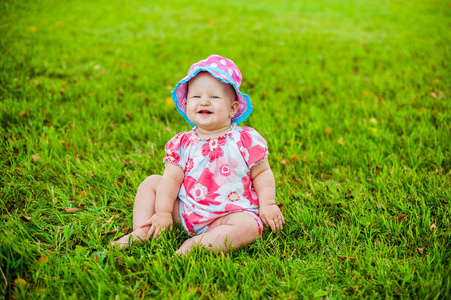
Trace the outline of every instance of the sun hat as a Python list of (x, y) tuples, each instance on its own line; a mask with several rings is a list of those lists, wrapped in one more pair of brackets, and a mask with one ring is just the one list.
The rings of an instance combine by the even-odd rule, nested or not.
[(245, 120), (251, 113), (253, 109), (249, 96), (240, 92), (239, 88), (242, 81), (242, 76), (240, 71), (233, 61), (218, 55), (214, 54), (205, 59), (193, 64), (190, 68), (187, 75), (179, 81), (171, 93), (174, 102), (178, 111), (187, 121), (191, 126), (197, 126), (189, 120), (186, 114), (186, 108), (185, 103), (187, 95), (188, 82), (200, 72), (205, 71), (211, 74), (215, 78), (225, 83), (232, 85), (235, 90), (240, 107), (236, 113), (232, 118), (232, 122), (237, 124)]

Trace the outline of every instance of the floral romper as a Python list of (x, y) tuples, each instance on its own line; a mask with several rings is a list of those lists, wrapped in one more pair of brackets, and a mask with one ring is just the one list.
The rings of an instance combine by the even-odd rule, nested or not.
[(268, 156), (267, 143), (259, 133), (250, 127), (240, 127), (233, 124), (230, 131), (219, 137), (207, 139), (198, 138), (194, 127), (191, 132), (182, 132), (173, 137), (166, 145), (165, 149), (166, 157), (162, 160), (166, 163), (170, 162), (180, 166), (184, 172), (184, 180), (181, 186), (178, 196), (180, 200), (180, 215), (183, 226), (191, 236), (204, 233), (214, 221), (218, 218), (234, 212), (247, 212), (257, 221), (260, 235), (264, 227), (258, 215), (258, 208), (259, 202), (251, 180), (250, 170), (255, 165), (264, 160)]

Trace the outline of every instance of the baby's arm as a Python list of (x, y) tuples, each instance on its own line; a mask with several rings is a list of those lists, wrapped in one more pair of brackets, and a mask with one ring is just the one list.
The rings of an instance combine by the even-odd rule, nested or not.
[(275, 179), (268, 162), (266, 159), (251, 168), (251, 176), (259, 201), (259, 215), (263, 223), (267, 226), (271, 227), (272, 231), (274, 232), (282, 229), (285, 222), (281, 212), (275, 201)]
[(155, 214), (150, 219), (140, 226), (141, 227), (151, 225), (147, 235), (147, 237), (153, 236), (155, 239), (167, 227), (171, 228), (173, 223), (172, 215), (174, 203), (177, 198), (184, 176), (183, 170), (178, 166), (171, 163), (167, 163), (162, 177), (160, 181), (156, 192), (155, 209)]

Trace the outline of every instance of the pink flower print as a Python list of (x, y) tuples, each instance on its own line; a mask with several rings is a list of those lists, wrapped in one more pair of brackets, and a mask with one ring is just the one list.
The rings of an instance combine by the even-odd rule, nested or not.
[(208, 192), (208, 191), (207, 187), (204, 186), (199, 183), (196, 183), (191, 191), (191, 193), (194, 197), (195, 201), (197, 202), (201, 200), (204, 200)]
[(213, 180), (220, 186), (234, 181), (237, 176), (237, 174), (235, 170), (238, 166), (238, 162), (232, 158), (228, 158), (220, 157), (212, 163), (211, 168), (213, 174)]
[(239, 150), (241, 154), (246, 162), (249, 161), (249, 153), (248, 149), (244, 148), (245, 147), (240, 147)]
[(249, 165), (253, 165), (260, 161), (262, 161), (267, 155), (267, 151), (262, 147), (258, 145), (252, 147), (248, 150), (249, 152), (249, 156), (248, 163)]
[(209, 169), (204, 169), (201, 175), (197, 180), (191, 176), (186, 176), (184, 182), (184, 186), (188, 197), (194, 200), (199, 204), (204, 205), (219, 205), (220, 202), (214, 200), (220, 195), (215, 192), (221, 187), (216, 184), (212, 178), (213, 174), (211, 173)]
[(233, 192), (231, 192), (228, 196), (229, 201), (234, 202), (239, 200), (240, 198), (237, 192), (235, 191)]
[(258, 201), (258, 197), (256, 192), (253, 186), (250, 176), (250, 174), (246, 175), (248, 176), (243, 177), (241, 181), (243, 185), (244, 189), (244, 191), (243, 196), (249, 201), (251, 205), (256, 206), (258, 206), (259, 202)]
[(223, 164), (219, 169), (220, 175), (223, 176), (230, 176), (231, 174), (230, 166), (227, 164)]
[(218, 138), (213, 138), (206, 141), (202, 146), (202, 154), (205, 158), (205, 156), (209, 156), (209, 162), (213, 162), (215, 160), (219, 157), (222, 157), (224, 154), (223, 149), (222, 151), (221, 146), (224, 146), (226, 142), (226, 138), (224, 137), (220, 137)]
[(245, 210), (244, 208), (235, 204), (229, 203), (227, 204), (226, 204), (223, 211), (219, 211), (215, 213), (219, 214), (228, 213), (237, 211), (241, 211)]
[(178, 164), (180, 160), (180, 154), (179, 156), (178, 152), (174, 152), (168, 149), (166, 150), (165, 151), (166, 155), (165, 159), (170, 162), (174, 164)]
[(167, 142), (166, 146), (165, 147), (165, 151), (166, 155), (165, 160), (175, 164), (178, 164), (180, 160), (180, 156), (178, 152), (180, 146), (178, 142), (180, 136), (178, 135), (177, 134), (174, 138)]
[(180, 147), (180, 142), (181, 134), (177, 134), (176, 136), (169, 141), (167, 143), (165, 147), (166, 150), (171, 150), (173, 152), (177, 152)]
[[(265, 158), (267, 154), (267, 150), (263, 147), (257, 144), (253, 146), (253, 139), (251, 135), (248, 131), (242, 131), (241, 133), (240, 140), (237, 144), (242, 155), (245, 160), (249, 166), (251, 166)], [(267, 145), (262, 138), (261, 139), (257, 139), (257, 141), (264, 141), (263, 145)]]
[(182, 216), (185, 222), (185, 224), (189, 233), (191, 236), (196, 235), (194, 227), (194, 225), (193, 225), (195, 221), (200, 219), (202, 218), (193, 212), (188, 210), (187, 209), (186, 204), (184, 210), (189, 212), (185, 213), (183, 213)]
[(185, 148), (192, 145), (195, 146), (200, 143), (200, 140), (199, 140), (194, 132), (188, 132), (187, 134), (183, 135), (183, 136), (180, 140), (180, 145)]
[(187, 163), (186, 161), (185, 172), (186, 173), (190, 172), (193, 168), (194, 164), (194, 162), (192, 158), (188, 158)]

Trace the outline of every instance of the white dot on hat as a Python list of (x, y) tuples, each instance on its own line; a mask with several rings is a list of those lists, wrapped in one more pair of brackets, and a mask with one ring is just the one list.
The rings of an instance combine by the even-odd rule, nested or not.
[(228, 69), (228, 72), (231, 77), (233, 74), (233, 70), (232, 69)]
[(213, 63), (209, 66), (213, 67), (217, 67), (217, 64), (215, 63)]
[(240, 75), (238, 69), (236, 71), (237, 76), (239, 76)]
[(221, 58), (220, 63), (225, 66), (226, 64), (226, 62), (223, 58), (222, 60)]

